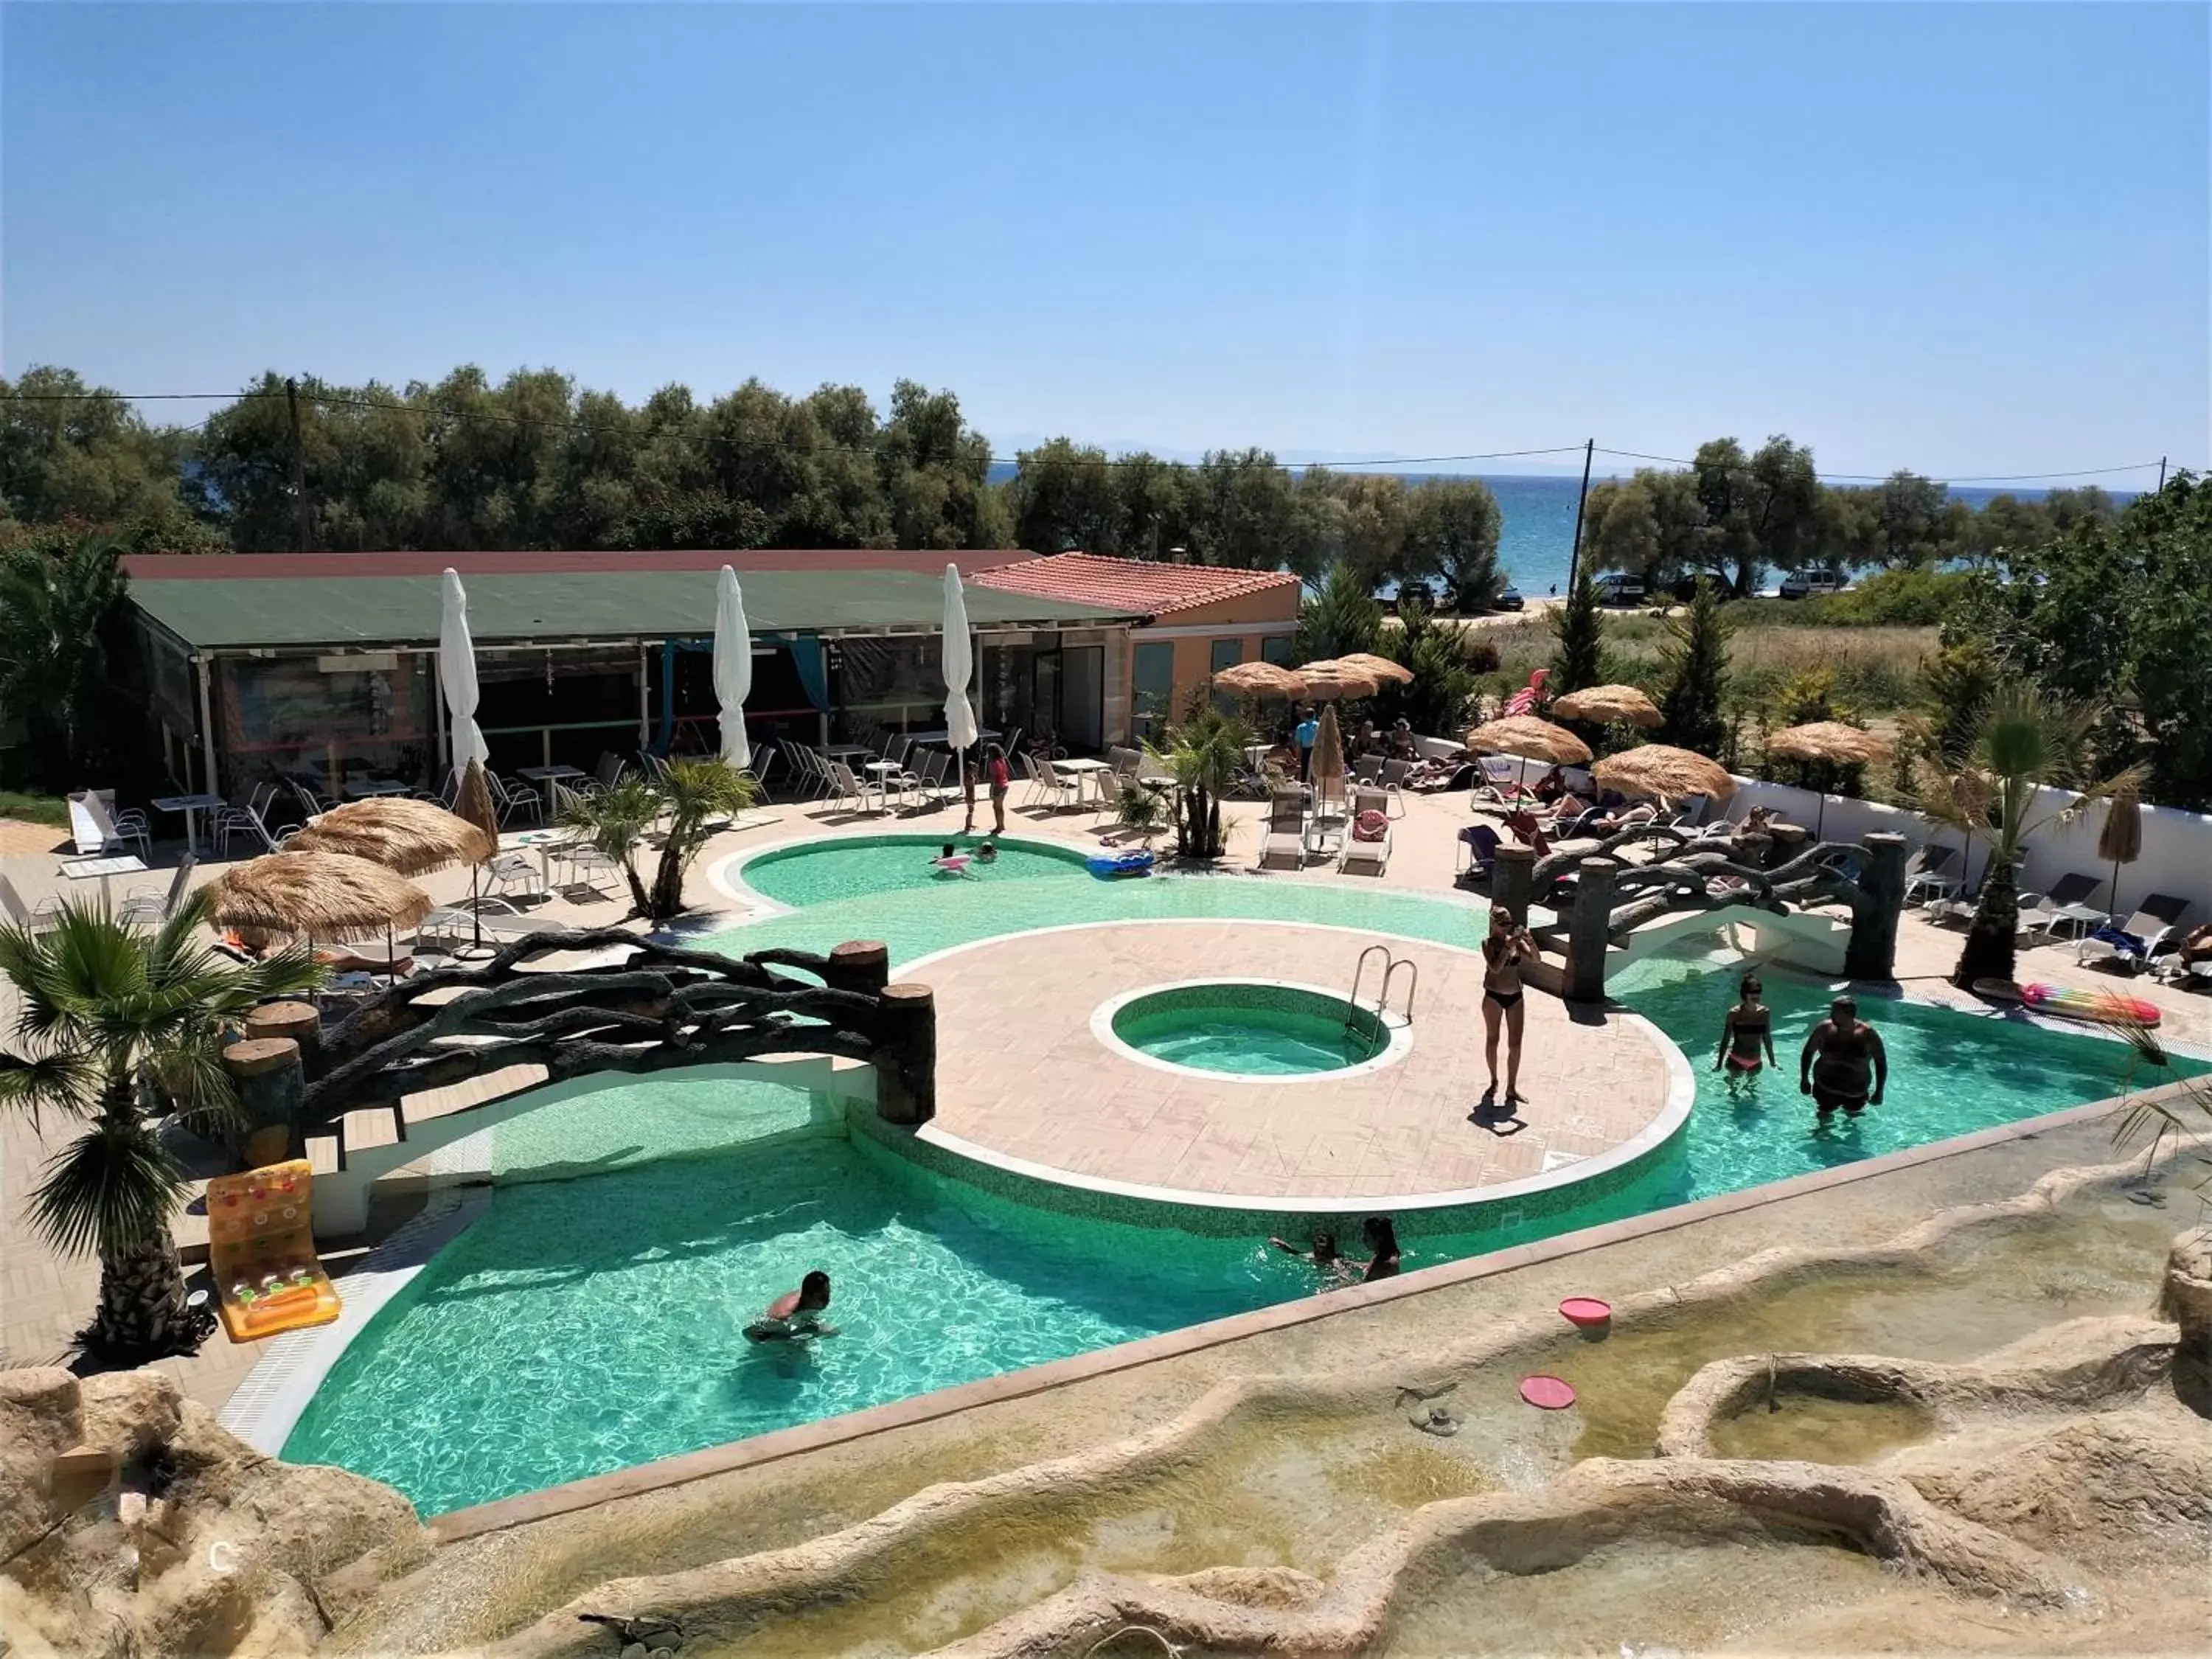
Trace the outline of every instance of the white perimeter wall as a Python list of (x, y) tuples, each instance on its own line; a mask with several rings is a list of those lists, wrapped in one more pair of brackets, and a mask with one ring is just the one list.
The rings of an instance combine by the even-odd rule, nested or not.
[[(2118, 897), (2102, 888), (2091, 902), (2125, 916), (2151, 893), (2179, 896), (2190, 900), (2189, 921), (2212, 920), (2212, 816), (2160, 806), (2142, 809), (2142, 846), (2139, 858), (2119, 870)], [(1823, 822), (1820, 796), (1808, 789), (1738, 776), (1738, 792), (1729, 815), (1740, 819), (1753, 806), (1774, 807), (1786, 821), (1820, 828), (1824, 840), (1856, 842), (1871, 830), (1886, 830), (1901, 834), (1915, 849), (1931, 840), (1957, 846), (1959, 833), (1937, 828), (1911, 810), (1833, 795), (1826, 797)], [(2095, 855), (2107, 808), (2097, 804), (2069, 823), (2048, 822), (2031, 837), (2020, 883), (2025, 890), (2045, 891), (2061, 876), (2076, 871), (2110, 882), (2112, 866)], [(2053, 816), (2072, 798), (2066, 791), (2042, 790), (2033, 818)], [(1986, 861), (1987, 844), (1978, 840), (1971, 851), (1966, 886), (1978, 888)], [(1548, 763), (1529, 761), (1529, 777), (1540, 777)], [(1587, 776), (1571, 769), (1570, 778)]]

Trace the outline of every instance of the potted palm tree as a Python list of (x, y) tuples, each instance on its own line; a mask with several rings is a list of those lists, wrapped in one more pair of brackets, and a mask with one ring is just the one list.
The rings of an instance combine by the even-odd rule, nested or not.
[(1242, 769), (1252, 733), (1243, 722), (1204, 702), (1168, 732), (1165, 747), (1150, 750), (1153, 759), (1174, 781), (1176, 797), (1176, 830), (1178, 855), (1188, 860), (1217, 860), (1227, 852), (1219, 802)]
[[(684, 913), (683, 885), (687, 871), (712, 834), (755, 800), (757, 788), (751, 777), (716, 759), (669, 761), (654, 781), (629, 775), (596, 793), (575, 796), (563, 819), (598, 849), (621, 864), (635, 914), (658, 927)], [(663, 822), (658, 861), (649, 884), (638, 866), (638, 848)]]
[[(2071, 821), (2089, 806), (2124, 788), (2139, 788), (2147, 773), (2139, 766), (2082, 786), (2082, 758), (2102, 711), (2051, 700), (2025, 681), (2003, 683), (1986, 701), (1969, 726), (1964, 748), (1944, 749), (1934, 721), (1917, 720), (1910, 729), (1912, 743), (1936, 762), (1921, 789), (1920, 811), (1935, 823), (1987, 841), (1990, 850), (1980, 891), (1951, 982), (1968, 990), (1979, 980), (2011, 981), (2015, 971), (2019, 909), (2018, 869), (2032, 836), (2050, 823)], [(2043, 805), (2040, 792), (2046, 787), (2075, 791), (2063, 806)]]
[(159, 1116), (169, 1104), (193, 1128), (217, 1127), (236, 1103), (221, 1053), (247, 1013), (264, 1000), (313, 989), (323, 972), (303, 948), (242, 965), (219, 956), (204, 942), (211, 898), (204, 888), (151, 933), (117, 922), (104, 905), (68, 905), (47, 932), (0, 927), (0, 970), (15, 987), (18, 1002), (14, 1051), (0, 1054), (0, 1105), (23, 1109), (42, 1126), (48, 1115), (82, 1125), (82, 1132), (52, 1157), (31, 1196), (31, 1220), (46, 1243), (61, 1255), (96, 1254), (101, 1267), (97, 1312), (79, 1339), (87, 1352), (114, 1363), (137, 1363), (189, 1348), (196, 1342), (172, 1226), (187, 1179), (160, 1131)]

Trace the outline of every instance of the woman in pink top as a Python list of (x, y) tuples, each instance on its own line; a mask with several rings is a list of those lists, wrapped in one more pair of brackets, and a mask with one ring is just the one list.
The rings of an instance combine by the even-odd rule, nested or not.
[(985, 763), (994, 824), (994, 834), (1002, 837), (1006, 833), (1006, 814), (1007, 796), (1011, 785), (1011, 773), (1006, 755), (1001, 746), (994, 743), (987, 746)]

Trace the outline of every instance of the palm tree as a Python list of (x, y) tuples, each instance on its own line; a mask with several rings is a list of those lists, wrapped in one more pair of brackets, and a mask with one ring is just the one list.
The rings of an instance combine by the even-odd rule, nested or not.
[(687, 870), (715, 828), (752, 804), (757, 794), (754, 779), (719, 760), (671, 760), (664, 769), (659, 787), (668, 823), (647, 914), (653, 922), (663, 922), (684, 913), (683, 885)]
[(1168, 731), (1165, 749), (1148, 748), (1154, 760), (1174, 779), (1176, 793), (1176, 829), (1178, 853), (1185, 858), (1211, 860), (1221, 858), (1226, 850), (1218, 801), (1242, 769), (1251, 738), (1250, 728), (1237, 718), (1201, 703), (1188, 717)]
[[(657, 925), (684, 913), (683, 885), (687, 870), (721, 818), (750, 805), (757, 795), (754, 780), (719, 760), (671, 760), (655, 781), (629, 775), (594, 794), (573, 796), (562, 821), (583, 832), (591, 845), (618, 861), (628, 882), (635, 914)], [(665, 817), (667, 825), (653, 878), (648, 887), (637, 865), (637, 850), (644, 836)]]
[[(1976, 909), (1951, 980), (1963, 989), (1983, 979), (2010, 981), (2015, 972), (2019, 904), (2016, 872), (2031, 837), (2050, 823), (2066, 822), (2123, 788), (2139, 787), (2146, 773), (2140, 766), (2081, 787), (2081, 757), (2103, 711), (2051, 700), (2026, 681), (2002, 684), (1977, 713), (1966, 748), (1944, 750), (1935, 722), (1919, 718), (1908, 727), (1914, 743), (1936, 762), (1922, 790), (1921, 811), (1936, 823), (1989, 840), (1990, 854)], [(2066, 805), (2039, 811), (2039, 793), (2045, 787), (2078, 790)]]
[(151, 934), (117, 922), (103, 905), (67, 905), (49, 932), (0, 927), (0, 969), (16, 989), (15, 1053), (0, 1054), (0, 1105), (78, 1120), (85, 1132), (52, 1158), (31, 1199), (32, 1221), (46, 1243), (60, 1255), (96, 1254), (102, 1266), (97, 1314), (79, 1340), (101, 1358), (135, 1364), (190, 1346), (183, 1275), (170, 1224), (185, 1189), (185, 1176), (160, 1132), (159, 1119), (169, 1110), (196, 1127), (219, 1122), (235, 1106), (232, 1083), (221, 1061), (222, 1050), (250, 1010), (269, 999), (312, 989), (323, 972), (303, 949), (239, 965), (216, 955), (203, 941), (212, 899), (204, 888)]

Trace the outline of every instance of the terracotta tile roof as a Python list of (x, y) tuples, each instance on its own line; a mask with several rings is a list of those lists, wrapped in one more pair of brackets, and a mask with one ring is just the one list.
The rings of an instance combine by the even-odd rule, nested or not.
[(1041, 597), (1158, 616), (1245, 594), (1296, 586), (1299, 579), (1293, 574), (1167, 563), (1083, 553), (1068, 553), (1033, 558), (981, 571), (971, 579), (975, 583)]

